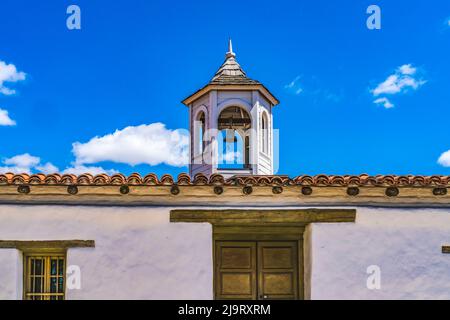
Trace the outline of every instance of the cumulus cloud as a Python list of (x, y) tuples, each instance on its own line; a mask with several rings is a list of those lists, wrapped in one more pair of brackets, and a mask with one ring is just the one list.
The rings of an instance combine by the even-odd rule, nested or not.
[[(417, 68), (410, 64), (404, 64), (396, 69), (395, 72), (387, 77), (386, 80), (377, 85), (371, 92), (374, 97), (378, 97), (382, 95), (392, 95), (404, 93), (410, 90), (416, 90), (426, 83), (426, 80), (423, 80), (417, 73)], [(395, 106), (385, 97), (381, 97), (373, 101), (375, 104), (379, 104), (383, 105), (387, 109)]]
[(16, 91), (10, 88), (5, 85), (7, 82), (12, 83), (20, 81), (25, 80), (26, 76), (25, 72), (18, 71), (15, 65), (13, 64), (8, 64), (3, 61), (0, 60), (0, 93), (6, 95), (10, 95), (15, 94)]
[(421, 86), (427, 82), (414, 76), (417, 74), (417, 69), (410, 64), (406, 64), (401, 66), (396, 70), (394, 74), (390, 75), (385, 81), (379, 84), (376, 88), (372, 90), (373, 96), (378, 96), (382, 94), (395, 94), (404, 92), (409, 89), (417, 90)]
[(0, 126), (12, 126), (16, 125), (16, 122), (9, 117), (9, 114), (7, 110), (0, 109)]
[(59, 172), (59, 170), (56, 166), (49, 162), (46, 163), (41, 165), (36, 166), (35, 168), (38, 172), (46, 174), (50, 174)]
[[(163, 123), (154, 123), (149, 125), (132, 126), (101, 137), (95, 137), (85, 143), (75, 142), (72, 150), (75, 156), (75, 161), (61, 173), (65, 174), (74, 174), (78, 175), (88, 173), (95, 175), (105, 173), (111, 175), (118, 173), (116, 170), (104, 168), (94, 164), (105, 161), (128, 164), (132, 166), (140, 164), (156, 165), (163, 164), (180, 167), (188, 164), (189, 146), (189, 135), (186, 130), (168, 130)], [(2, 160), (0, 168), (0, 173), (24, 173), (31, 174), (40, 172), (47, 174), (60, 172), (58, 167), (49, 162), (43, 163), (39, 157), (26, 153)]]
[(390, 101), (390, 100), (385, 97), (382, 98), (379, 98), (374, 101), (375, 104), (383, 105), (383, 107), (387, 109), (395, 107), (394, 106)]
[(188, 164), (189, 146), (189, 134), (184, 130), (168, 130), (163, 123), (154, 123), (148, 125), (130, 126), (101, 137), (96, 136), (86, 143), (74, 142), (72, 151), (76, 159), (74, 163), (74, 167), (106, 161), (118, 163), (124, 163), (133, 166), (141, 164), (147, 164), (153, 166), (161, 164), (166, 164), (172, 166), (180, 167)]
[(83, 174), (88, 173), (92, 175), (104, 174), (105, 173), (109, 175), (112, 175), (118, 173), (118, 171), (111, 169), (103, 169), (102, 167), (96, 166), (95, 166), (73, 165), (75, 166), (67, 168), (61, 173), (66, 174), (72, 174), (79, 175)]
[(8, 159), (6, 159), (2, 162), (7, 165), (12, 165), (20, 167), (33, 167), (39, 164), (40, 163), (40, 159), (39, 157), (31, 156), (30, 154), (26, 153), (27, 154), (18, 155)]
[[(0, 167), (0, 173), (9, 173), (20, 174), (24, 173), (28, 174), (39, 173), (49, 174), (58, 173), (59, 171), (58, 167), (49, 162), (42, 163), (40, 157), (33, 156), (27, 153), (19, 155), (13, 157), (5, 159), (1, 162), (5, 165)], [(117, 171), (113, 170), (106, 170), (98, 166), (93, 166), (75, 165), (72, 167), (67, 168), (61, 173), (66, 174), (74, 174), (78, 175), (88, 173), (95, 175), (105, 173), (110, 175), (118, 173)]]
[(417, 68), (414, 67), (410, 64), (407, 64), (400, 66), (398, 69), (399, 72), (404, 75), (413, 75), (417, 72)]
[(41, 159), (38, 157), (25, 153), (26, 154), (17, 155), (13, 157), (5, 159), (2, 161), (5, 166), (0, 166), (0, 173), (7, 173), (9, 172), (17, 174), (25, 173), (30, 174), (33, 172), (41, 172), (46, 174), (58, 172), (58, 168), (50, 163), (41, 164)]
[(445, 152), (439, 157), (438, 162), (441, 165), (445, 167), (450, 167), (450, 150), (449, 150)]

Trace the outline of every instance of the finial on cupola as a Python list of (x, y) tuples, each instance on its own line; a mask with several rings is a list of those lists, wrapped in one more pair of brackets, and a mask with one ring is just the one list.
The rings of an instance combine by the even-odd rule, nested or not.
[(235, 57), (236, 56), (234, 52), (233, 53), (232, 42), (231, 38), (229, 38), (228, 48), (228, 52), (226, 53), (226, 57), (227, 59), (231, 57)]

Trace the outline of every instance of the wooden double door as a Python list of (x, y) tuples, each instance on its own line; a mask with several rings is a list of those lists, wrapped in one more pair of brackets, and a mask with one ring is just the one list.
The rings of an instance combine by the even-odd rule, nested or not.
[(215, 241), (215, 299), (241, 299), (252, 300), (275, 299), (299, 299), (299, 272), (298, 241)]

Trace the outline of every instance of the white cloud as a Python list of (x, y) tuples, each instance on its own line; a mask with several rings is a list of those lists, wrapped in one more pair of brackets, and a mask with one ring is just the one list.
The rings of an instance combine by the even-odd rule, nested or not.
[(414, 75), (416, 73), (417, 69), (410, 64), (407, 64), (400, 66), (398, 69), (399, 72), (404, 75)]
[(0, 173), (7, 173), (9, 172), (17, 174), (25, 173), (30, 174), (33, 172), (40, 172), (48, 174), (49, 173), (54, 173), (58, 172), (58, 168), (51, 163), (41, 164), (41, 158), (33, 156), (27, 153), (19, 155), (3, 160), (4, 166), (0, 167)]
[(35, 168), (38, 172), (46, 174), (51, 174), (60, 172), (59, 171), (59, 169), (51, 163), (50, 164), (49, 162), (42, 165), (36, 166)]
[[(94, 175), (105, 173), (111, 175), (119, 172), (115, 170), (102, 168), (101, 166), (89, 165), (104, 161), (128, 164), (132, 166), (140, 164), (156, 165), (165, 164), (172, 166), (182, 166), (188, 164), (189, 144), (189, 136), (187, 131), (181, 129), (175, 130), (166, 129), (164, 124), (160, 123), (129, 127), (101, 137), (95, 137), (86, 143), (77, 142), (73, 144), (73, 152), (76, 158), (70, 167), (64, 169), (62, 173), (80, 174), (89, 173)], [(0, 166), (0, 173), (25, 173), (29, 174), (41, 172), (47, 174), (59, 172), (59, 169), (50, 162), (42, 163), (40, 158), (26, 153), (2, 160), (3, 166)]]
[(9, 117), (9, 114), (7, 110), (0, 109), (0, 126), (12, 126), (16, 125), (16, 122)]
[(301, 78), (300, 76), (296, 76), (289, 84), (285, 85), (286, 90), (287, 89), (292, 88), (296, 85), (297, 81)]
[[(45, 163), (41, 163), (41, 158), (26, 153), (5, 159), (2, 161), (5, 166), (0, 166), (0, 173), (11, 173), (18, 174), (27, 173), (25, 174), (40, 173), (49, 174), (58, 173), (59, 171), (58, 167), (49, 162)], [(116, 170), (106, 170), (100, 167), (94, 166), (74, 165), (73, 167), (67, 168), (61, 173), (66, 174), (70, 173), (78, 175), (82, 174), (87, 173), (94, 175), (105, 173), (110, 175), (118, 173)]]
[(124, 163), (133, 166), (140, 164), (147, 164), (152, 166), (163, 164), (180, 167), (188, 164), (189, 144), (189, 136), (185, 130), (172, 130), (166, 129), (164, 124), (160, 123), (155, 123), (147, 125), (130, 126), (101, 137), (95, 137), (86, 143), (74, 142), (72, 151), (76, 158), (74, 165), (76, 167), (82, 165), (108, 161), (119, 163)]
[(301, 87), (299, 83), (298, 83), (301, 77), (302, 76), (298, 75), (292, 81), (286, 85), (285, 84), (285, 89), (286, 89), (293, 92), (296, 95), (298, 95), (302, 93), (303, 92), (303, 88)]
[[(416, 90), (426, 83), (426, 80), (421, 79), (417, 74), (417, 69), (411, 64), (404, 64), (396, 69), (395, 74), (389, 75), (383, 83), (378, 84), (376, 88), (371, 90), (374, 97), (377, 97), (381, 95), (393, 95), (397, 94), (404, 93), (411, 89)], [(395, 106), (385, 97), (377, 99), (373, 102), (377, 104), (382, 104), (386, 108), (391, 108)]]
[(73, 167), (67, 168), (61, 173), (66, 174), (72, 174), (79, 175), (87, 173), (89, 173), (92, 175), (104, 174), (105, 173), (109, 175), (113, 175), (119, 172), (115, 170), (110, 170), (104, 169), (101, 167), (94, 166), (74, 165)]
[(31, 173), (30, 168), (13, 167), (7, 166), (0, 166), (0, 174), (8, 173), (19, 174), (29, 174)]
[(395, 94), (403, 92), (410, 88), (417, 90), (421, 86), (427, 82), (423, 80), (413, 77), (416, 73), (417, 69), (410, 64), (406, 64), (399, 67), (394, 74), (390, 75), (385, 81), (379, 84), (376, 88), (372, 90), (373, 96), (378, 96), (382, 94)]
[(383, 105), (383, 107), (387, 109), (392, 108), (395, 106), (386, 98), (384, 96), (383, 98), (379, 98), (374, 101), (375, 104), (379, 104)]
[(450, 167), (450, 150), (449, 150), (445, 152), (439, 157), (438, 162), (441, 165), (445, 167)]
[(6, 95), (10, 95), (15, 94), (15, 90), (9, 88), (5, 86), (5, 83), (8, 82), (12, 83), (20, 81), (25, 80), (26, 76), (27, 75), (23, 72), (19, 72), (14, 64), (7, 64), (3, 61), (0, 61), (0, 93)]
[(40, 158), (39, 157), (31, 156), (30, 154), (26, 153), (24, 154), (15, 156), (11, 158), (9, 158), (3, 161), (3, 163), (7, 165), (11, 165), (21, 167), (33, 167), (37, 166), (40, 162)]

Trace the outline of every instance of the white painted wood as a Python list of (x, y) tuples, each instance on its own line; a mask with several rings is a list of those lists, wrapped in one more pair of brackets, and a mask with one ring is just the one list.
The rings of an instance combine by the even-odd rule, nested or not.
[[(226, 85), (221, 89), (208, 91), (207, 93), (192, 102), (190, 123), (191, 136), (196, 136), (195, 127), (193, 123), (199, 110), (204, 106), (207, 110), (208, 114), (206, 126), (210, 130), (208, 138), (209, 144), (206, 155), (203, 155), (206, 163), (198, 163), (198, 155), (193, 151), (198, 150), (199, 139), (191, 138), (191, 156), (190, 175), (193, 176), (198, 173), (203, 173), (207, 175), (218, 173), (218, 144), (217, 137), (218, 119), (221, 112), (227, 107), (236, 106), (242, 108), (250, 115), (252, 123), (252, 128), (249, 133), (250, 139), (250, 157), (251, 170), (245, 169), (236, 172), (237, 175), (273, 175), (273, 162), (272, 119), (271, 104), (254, 86), (242, 85), (233, 85), (239, 89), (227, 90)], [(234, 52), (230, 51), (226, 53), (226, 60), (214, 77), (213, 81), (219, 79), (221, 75), (246, 77), (245, 73), (236, 61)], [(266, 112), (268, 119), (268, 152), (264, 153), (260, 152), (261, 148), (261, 140), (260, 125), (262, 112)]]

